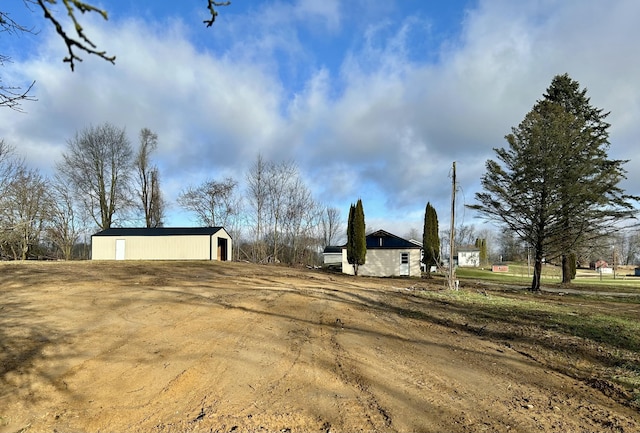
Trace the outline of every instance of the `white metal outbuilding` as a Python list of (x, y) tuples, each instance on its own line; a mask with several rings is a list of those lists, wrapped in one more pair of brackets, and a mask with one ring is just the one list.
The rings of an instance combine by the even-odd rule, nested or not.
[(223, 227), (188, 227), (176, 228), (162, 227), (160, 228), (111, 228), (98, 232), (92, 236), (92, 260), (205, 260), (228, 261), (232, 260), (232, 238)]

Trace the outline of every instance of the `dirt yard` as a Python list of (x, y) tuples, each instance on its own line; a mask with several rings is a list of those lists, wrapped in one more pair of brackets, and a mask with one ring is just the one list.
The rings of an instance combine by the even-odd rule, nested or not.
[(514, 330), (508, 340), (505, 335), (446, 317), (464, 317), (464, 311), (449, 311), (447, 305), (420, 296), (416, 286), (435, 291), (422, 280), (357, 278), (312, 271), (234, 263), (4, 263), (0, 264), (0, 432), (531, 432), (640, 432), (640, 412), (611, 384), (578, 372), (587, 362), (567, 357), (570, 366), (555, 361), (552, 344), (538, 350), (522, 329)]

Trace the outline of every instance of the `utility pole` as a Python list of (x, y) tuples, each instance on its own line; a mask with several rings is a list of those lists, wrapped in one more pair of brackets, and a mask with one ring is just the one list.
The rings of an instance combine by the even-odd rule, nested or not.
[(455, 218), (455, 205), (456, 183), (456, 163), (454, 160), (453, 164), (452, 175), (452, 190), (451, 213), (450, 234), (449, 245), (450, 249), (449, 254), (449, 273), (448, 284), (450, 290), (457, 289), (455, 283), (455, 269), (453, 257), (454, 251), (454, 240)]

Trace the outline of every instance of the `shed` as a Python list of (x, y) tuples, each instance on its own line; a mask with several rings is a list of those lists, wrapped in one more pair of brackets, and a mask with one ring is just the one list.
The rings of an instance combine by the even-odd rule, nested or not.
[(492, 266), (492, 272), (501, 272), (505, 273), (509, 271), (508, 264), (502, 263), (494, 263)]
[(338, 246), (325, 246), (323, 253), (323, 263), (325, 267), (331, 267), (341, 265), (342, 261), (342, 247)]
[(232, 257), (232, 238), (223, 227), (181, 227), (174, 228), (163, 227), (159, 228), (109, 228), (92, 235), (92, 260), (205, 260), (230, 261)]
[[(383, 277), (392, 276), (421, 276), (421, 270), (420, 264), (421, 258), (421, 247), (418, 243), (407, 240), (383, 230), (379, 230), (366, 236), (366, 245), (367, 251), (365, 264), (360, 266), (358, 271), (359, 275)], [(354, 274), (353, 266), (347, 262), (346, 245), (342, 249), (342, 272), (350, 275)]]

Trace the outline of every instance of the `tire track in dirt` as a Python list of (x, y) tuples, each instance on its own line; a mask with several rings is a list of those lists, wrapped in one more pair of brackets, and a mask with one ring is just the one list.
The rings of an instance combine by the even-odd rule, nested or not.
[(337, 419), (320, 418), (327, 432), (330, 426), (339, 431), (394, 431), (390, 414), (377, 400), (366, 378), (359, 370), (356, 362), (340, 342), (340, 334), (351, 331), (345, 328), (344, 318), (350, 317), (352, 304), (348, 296), (337, 296), (333, 290), (322, 287), (298, 289), (298, 296), (306, 300), (307, 321), (314, 323), (313, 330), (304, 341), (310, 346), (309, 361), (315, 371), (325, 369), (325, 374), (330, 375), (336, 391), (330, 395), (331, 405), (337, 409), (339, 414)]
[(356, 391), (357, 406), (355, 407), (347, 402), (346, 407), (341, 405), (340, 410), (342, 416), (343, 422), (364, 417), (371, 431), (393, 431), (392, 426), (392, 418), (384, 408), (380, 405), (363, 376), (359, 374), (354, 364), (350, 362), (344, 349), (339, 343), (336, 330), (331, 336), (330, 341), (335, 360), (336, 373), (343, 383)]

